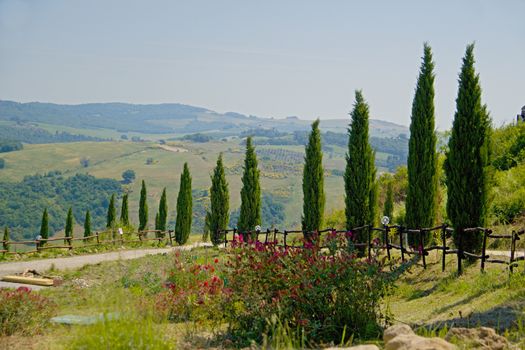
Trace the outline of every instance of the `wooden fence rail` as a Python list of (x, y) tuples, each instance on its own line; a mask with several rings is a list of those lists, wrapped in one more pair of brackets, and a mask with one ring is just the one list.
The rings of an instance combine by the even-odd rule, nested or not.
[[(463, 234), (459, 236), (458, 241), (454, 250), (447, 245), (447, 238), (451, 236), (453, 229), (444, 224), (435, 227), (414, 229), (398, 225), (375, 227), (371, 225), (366, 225), (343, 231), (329, 228), (315, 232), (296, 230), (267, 229), (263, 232), (259, 230), (253, 231), (240, 232), (236, 229), (219, 230), (217, 234), (222, 237), (225, 248), (241, 236), (243, 242), (262, 242), (258, 239), (262, 233), (264, 237), (264, 244), (273, 244), (286, 248), (301, 248), (301, 246), (290, 245), (287, 240), (289, 234), (302, 234), (306, 241), (316, 236), (320, 237), (325, 233), (352, 235), (359, 231), (366, 231), (366, 242), (359, 242), (353, 241), (353, 247), (361, 248), (367, 253), (367, 257), (371, 259), (373, 247), (385, 250), (389, 260), (391, 260), (391, 251), (396, 250), (400, 251), (401, 261), (405, 263), (405, 255), (417, 255), (421, 257), (422, 266), (426, 269), (427, 265), (426, 258), (431, 250), (441, 251), (441, 266), (444, 273), (446, 266), (446, 256), (452, 254), (457, 257), (457, 271), (460, 275), (463, 271), (463, 260), (481, 260), (480, 269), (484, 272), (486, 263), (494, 263), (508, 265), (511, 274), (517, 266), (518, 261), (525, 260), (525, 256), (516, 256), (516, 243), (525, 232), (525, 228), (507, 235), (496, 235), (490, 228), (477, 227), (463, 229)], [(508, 260), (492, 259), (487, 254), (487, 241), (489, 239), (511, 239), (511, 246)], [(481, 233), (483, 234), (482, 250), (479, 254), (465, 250), (462, 239), (464, 234)], [(428, 247), (425, 241), (427, 234), (438, 230), (441, 240)], [(410, 248), (405, 244), (407, 235), (417, 235), (418, 246)], [(382, 243), (377, 247), (372, 241), (372, 232), (378, 232)], [(394, 229), (400, 244), (392, 243), (390, 237)], [(278, 236), (282, 236), (282, 244), (278, 244)], [(232, 234), (232, 239), (228, 240), (228, 234)]]

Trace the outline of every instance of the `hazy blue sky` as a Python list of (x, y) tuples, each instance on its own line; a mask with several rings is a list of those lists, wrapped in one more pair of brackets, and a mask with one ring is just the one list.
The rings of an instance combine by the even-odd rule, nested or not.
[(477, 70), (480, 74), (484, 97), (496, 125), (512, 120), (525, 102), (525, 1), (349, 1), (286, 1), (212, 0), (206, 1), (56, 0), (0, 0), (0, 99), (70, 103), (117, 101), (139, 103), (176, 102), (206, 107), (220, 112), (233, 111), (261, 116), (283, 117), (293, 115), (309, 118), (345, 118), (352, 107), (354, 90), (360, 88), (370, 104), (372, 117), (409, 125), (414, 88), (424, 41), (431, 43), (436, 64), (436, 116), (439, 129), (450, 127), (454, 112), (458, 73), (466, 44), (476, 41)]

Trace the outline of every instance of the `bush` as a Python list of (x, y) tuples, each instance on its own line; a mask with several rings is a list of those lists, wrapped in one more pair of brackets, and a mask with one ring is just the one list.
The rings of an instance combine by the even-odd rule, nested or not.
[(0, 289), (0, 336), (5, 336), (17, 333), (26, 335), (37, 334), (42, 332), (52, 315), (53, 306), (51, 302), (46, 298), (32, 292), (26, 287), (20, 287), (16, 290), (6, 289)]
[(314, 244), (306, 242), (303, 249), (285, 249), (274, 244), (265, 245), (260, 243), (233, 248), (227, 265), (228, 269), (225, 278), (227, 286), (224, 304), (226, 318), (235, 337), (242, 342), (248, 343), (254, 340), (260, 342), (264, 333), (271, 337), (271, 320), (277, 317), (284, 326), (293, 329), (300, 329), (308, 341), (317, 343), (328, 342), (339, 342), (343, 333), (364, 339), (378, 336), (381, 332), (380, 326), (385, 317), (381, 309), (381, 300), (391, 290), (392, 278), (385, 273), (380, 262), (359, 259), (347, 238), (331, 234), (326, 242), (331, 252), (325, 252)]

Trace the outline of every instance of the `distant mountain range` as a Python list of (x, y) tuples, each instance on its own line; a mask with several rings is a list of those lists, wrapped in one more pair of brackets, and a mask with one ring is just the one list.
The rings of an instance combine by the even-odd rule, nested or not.
[[(86, 129), (109, 129), (124, 133), (131, 132), (158, 134), (183, 134), (216, 132), (227, 134), (238, 134), (244, 131), (257, 128), (268, 129), (274, 128), (282, 132), (291, 132), (309, 129), (311, 121), (294, 117), (290, 117), (282, 119), (250, 116), (232, 112), (220, 113), (204, 108), (181, 104), (156, 104), (96, 103), (73, 105), (34, 102), (28, 103), (22, 103), (0, 100), (0, 120), (16, 122), (28, 122), (49, 124)], [(397, 137), (403, 133), (406, 137), (409, 132), (408, 127), (389, 122), (372, 119), (370, 123), (370, 130), (371, 136), (387, 138), (392, 137)], [(345, 133), (351, 118), (346, 119), (322, 119), (321, 128), (326, 131)]]

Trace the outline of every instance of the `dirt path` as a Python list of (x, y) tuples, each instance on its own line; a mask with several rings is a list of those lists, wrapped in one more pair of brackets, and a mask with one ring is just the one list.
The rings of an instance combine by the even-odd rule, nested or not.
[[(168, 253), (177, 250), (190, 250), (197, 247), (208, 246), (212, 245), (209, 243), (196, 243), (186, 246), (181, 246), (166, 248), (136, 249), (138, 250), (124, 250), (98, 254), (86, 255), (81, 255), (69, 257), (15, 262), (10, 262), (0, 263), (0, 277), (7, 275), (23, 272), (28, 269), (35, 270), (42, 273), (48, 270), (53, 266), (58, 270), (62, 270), (79, 268), (85, 265), (94, 264), (106, 261), (137, 259), (146, 255)], [(34, 286), (5, 282), (0, 281), (0, 287), (12, 287), (16, 288), (20, 286), (26, 286), (34, 290), (45, 288), (45, 287)]]
[[(492, 257), (498, 256), (499, 257), (505, 257), (510, 258), (510, 251), (500, 251), (492, 250), (488, 250), (487, 249), (486, 254)], [(515, 253), (515, 257), (521, 257), (525, 256), (525, 251), (523, 250), (519, 250), (517, 249)]]
[(181, 153), (188, 152), (188, 150), (184, 148), (180, 147), (171, 146), (165, 145), (159, 145), (159, 148), (163, 149), (167, 151), (178, 153)]

